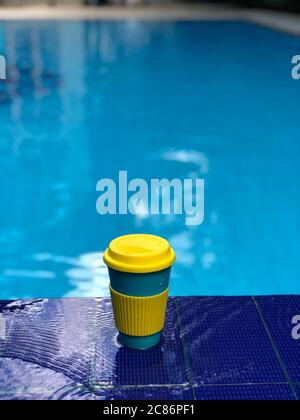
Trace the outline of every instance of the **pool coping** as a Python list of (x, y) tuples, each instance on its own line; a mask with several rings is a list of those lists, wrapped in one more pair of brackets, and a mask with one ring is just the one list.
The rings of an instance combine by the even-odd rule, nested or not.
[(90, 7), (82, 6), (38, 6), (8, 7), (4, 6), (0, 7), (0, 20), (4, 21), (21, 20), (74, 20), (78, 19), (87, 20), (121, 20), (125, 19), (144, 20), (175, 21), (179, 20), (190, 21), (237, 20), (258, 24), (277, 30), (295, 35), (300, 36), (300, 15), (285, 12), (261, 9), (254, 9), (240, 8), (231, 6), (205, 5), (191, 5), (170, 4), (166, 6), (125, 7), (115, 6)]

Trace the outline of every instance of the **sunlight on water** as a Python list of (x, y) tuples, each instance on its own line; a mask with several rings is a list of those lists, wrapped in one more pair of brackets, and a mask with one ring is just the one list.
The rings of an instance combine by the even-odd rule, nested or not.
[[(300, 267), (298, 261), (300, 232), (299, 217), (300, 200), (298, 181), (300, 176), (299, 155), (299, 94), (290, 75), (290, 60), (299, 44), (298, 38), (241, 22), (46, 22), (0, 22), (0, 44), (7, 59), (7, 80), (0, 85), (0, 186), (2, 196), (0, 207), (0, 299), (75, 296), (108, 296), (108, 273), (102, 261), (102, 253), (114, 237), (130, 233), (151, 233), (168, 238), (178, 254), (171, 281), (171, 295), (236, 295), (288, 293), (299, 292)], [(201, 226), (186, 226), (185, 215), (149, 215), (145, 201), (138, 203), (137, 215), (100, 216), (96, 211), (96, 184), (102, 177), (117, 181), (119, 170), (127, 170), (130, 178), (142, 178), (150, 185), (151, 179), (205, 179), (205, 219)], [(194, 198), (190, 187), (186, 197)]]

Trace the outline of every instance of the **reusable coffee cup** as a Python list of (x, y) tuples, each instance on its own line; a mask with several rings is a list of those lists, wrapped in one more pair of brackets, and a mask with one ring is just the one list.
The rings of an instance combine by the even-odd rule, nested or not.
[(108, 267), (110, 279), (110, 290), (116, 326), (119, 332), (119, 341), (125, 346), (137, 349), (147, 349), (156, 345), (160, 340), (161, 332), (164, 326), (168, 296), (171, 267), (176, 258), (174, 250), (170, 246), (167, 240), (157, 236), (142, 234), (134, 234), (120, 237), (113, 240), (104, 254), (104, 262)]

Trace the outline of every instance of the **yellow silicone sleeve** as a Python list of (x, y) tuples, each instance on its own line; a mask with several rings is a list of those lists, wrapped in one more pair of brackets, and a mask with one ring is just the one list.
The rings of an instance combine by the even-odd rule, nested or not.
[(137, 297), (124, 295), (116, 291), (110, 287), (110, 290), (116, 326), (119, 331), (125, 334), (133, 336), (146, 336), (158, 333), (163, 329), (164, 325), (166, 308), (168, 299), (168, 288), (160, 294), (148, 297)]

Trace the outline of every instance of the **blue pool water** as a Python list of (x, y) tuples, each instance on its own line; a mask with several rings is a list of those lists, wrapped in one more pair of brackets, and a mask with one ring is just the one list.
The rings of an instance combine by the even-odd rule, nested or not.
[[(144, 22), (130, 20), (118, 22), (0, 22), (0, 54), (7, 56), (8, 80), (0, 83), (0, 299), (36, 297), (106, 296), (108, 280), (106, 269), (101, 262), (101, 253), (114, 236), (134, 232), (148, 232), (164, 236), (170, 240), (177, 252), (178, 259), (173, 271), (171, 295), (241, 295), (299, 293), (300, 205), (299, 184), (300, 174), (299, 155), (300, 151), (299, 104), (300, 83), (291, 79), (291, 57), (300, 52), (300, 38), (245, 23), (235, 22), (190, 23), (186, 22)], [(117, 179), (118, 170), (127, 170), (130, 178), (176, 178), (199, 177), (205, 179), (205, 221), (200, 227), (186, 227), (184, 216), (99, 216), (96, 212), (96, 183), (101, 177)]]

